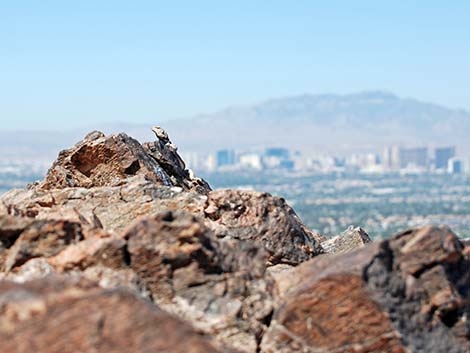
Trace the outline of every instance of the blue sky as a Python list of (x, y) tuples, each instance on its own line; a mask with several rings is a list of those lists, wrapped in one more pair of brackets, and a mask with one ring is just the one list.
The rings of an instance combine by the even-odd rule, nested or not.
[(269, 98), (306, 93), (344, 93), (380, 89), (388, 90), (400, 95), (470, 110), (470, 1), (301, 1), (117, 1), (47, 1), (6, 0), (0, 3), (0, 115), (3, 129), (66, 127), (70, 128), (102, 122), (118, 121), (147, 123), (212, 111), (234, 104), (248, 104)]

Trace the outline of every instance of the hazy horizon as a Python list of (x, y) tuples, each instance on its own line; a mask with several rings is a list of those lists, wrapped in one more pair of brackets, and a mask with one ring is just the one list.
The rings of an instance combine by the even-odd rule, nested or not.
[(436, 2), (379, 3), (369, 0), (352, 2), (335, 0), (325, 3), (272, 1), (266, 6), (260, 2), (244, 1), (223, 4), (211, 1), (168, 3), (149, 1), (127, 2), (123, 1), (99, 2), (88, 0), (73, 3), (51, 0), (40, 2), (11, 2), (3, 5), (0, 14), (0, 38), (1, 42), (0, 69), (2, 80), (0, 87), (0, 114), (3, 128), (14, 129), (27, 127), (42, 128), (89, 126), (112, 122), (145, 123), (156, 120), (162, 121), (216, 111), (232, 105), (247, 105), (273, 98), (294, 96), (308, 92), (341, 94), (379, 89), (453, 108), (470, 110), (470, 93), (467, 88), (470, 77), (468, 66), (470, 59), (470, 28), (466, 25), (470, 4), (464, 1)]
[(323, 93), (313, 93), (307, 92), (296, 95), (270, 97), (253, 102), (235, 103), (207, 111), (197, 111), (185, 116), (180, 116), (169, 118), (150, 118), (146, 121), (142, 120), (137, 122), (122, 120), (99, 121), (93, 122), (79, 122), (75, 125), (68, 124), (68, 126), (58, 125), (51, 127), (38, 126), (33, 124), (26, 126), (16, 127), (0, 126), (0, 131), (8, 132), (23, 131), (33, 132), (50, 131), (70, 131), (78, 129), (86, 129), (91, 130), (99, 128), (116, 126), (125, 128), (126, 126), (133, 127), (137, 126), (148, 127), (158, 124), (162, 124), (191, 119), (197, 119), (209, 116), (216, 116), (225, 112), (240, 109), (259, 106), (271, 102), (307, 97), (330, 97), (346, 98), (372, 94), (380, 94), (389, 95), (405, 101), (413, 101), (419, 103), (430, 105), (470, 115), (470, 110), (457, 107), (453, 107), (447, 106), (415, 97), (407, 97), (403, 96), (398, 93), (383, 89), (375, 89), (373, 90), (360, 90), (356, 92), (342, 93), (325, 92)]

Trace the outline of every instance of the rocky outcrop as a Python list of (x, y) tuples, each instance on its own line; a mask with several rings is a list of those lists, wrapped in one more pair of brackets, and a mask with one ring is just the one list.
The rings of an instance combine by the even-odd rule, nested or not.
[[(167, 135), (160, 129), (155, 129), (158, 141), (141, 145), (135, 140), (124, 134), (106, 136), (97, 132), (92, 133), (72, 148), (61, 152), (57, 160), (49, 171), (44, 181), (32, 186), (29, 190), (14, 190), (2, 196), (0, 213), (47, 220), (67, 220), (84, 224), (88, 228), (102, 228), (108, 232), (121, 232), (137, 218), (170, 210), (185, 210), (200, 217), (218, 237), (259, 242), (269, 251), (269, 264), (285, 263), (295, 265), (323, 252), (320, 243), (324, 238), (305, 227), (295, 213), (282, 199), (263, 193), (230, 190), (212, 191), (205, 181), (190, 175)], [(138, 165), (131, 173), (127, 171), (130, 165)]]
[(197, 193), (183, 192), (180, 188), (160, 186), (142, 177), (137, 176), (127, 180), (118, 186), (109, 186), (86, 188), (81, 187), (45, 190), (38, 188), (33, 188), (29, 190), (13, 190), (2, 195), (3, 213), (0, 207), (0, 213), (32, 218), (36, 219), (59, 220), (65, 219), (96, 227), (102, 227), (105, 231), (118, 233), (123, 231), (126, 227), (140, 217), (154, 214), (168, 210), (182, 209), (195, 214), (202, 214), (205, 205), (206, 197)]
[(305, 263), (294, 269), (282, 273), (277, 279), (279, 290), (279, 302), (268, 332), (264, 335), (261, 352), (453, 352), (466, 353), (470, 346), (468, 320), (470, 316), (470, 258), (468, 252), (453, 233), (448, 228), (426, 227), (400, 234), (388, 240), (371, 244), (359, 250), (341, 255), (320, 257)]
[(336, 237), (328, 239), (308, 229), (282, 198), (252, 191), (228, 190), (211, 191), (209, 185), (187, 170), (174, 145), (162, 129), (154, 127), (158, 141), (142, 144), (124, 134), (106, 136), (96, 131), (70, 149), (62, 152), (43, 181), (30, 186), (27, 190), (12, 190), (0, 198), (0, 346), (3, 352), (122, 352), (204, 352), (227, 351), (247, 352), (464, 352), (469, 343), (470, 251), (448, 228), (429, 227), (405, 232), (385, 241), (372, 243), (363, 229), (353, 227)]
[[(60, 189), (70, 187), (82, 187), (86, 188), (104, 186), (117, 186), (130, 177), (140, 175), (159, 185), (182, 187), (185, 190), (193, 190), (198, 192), (205, 193), (210, 190), (208, 184), (200, 179), (191, 178), (176, 150), (169, 154), (167, 146), (160, 141), (151, 145), (155, 147), (151, 154), (136, 140), (123, 133), (116, 135), (106, 136), (100, 132), (92, 132), (81, 141), (70, 149), (62, 151), (48, 172), (44, 181), (38, 185), (40, 189)], [(175, 168), (171, 167), (176, 161), (181, 161)]]

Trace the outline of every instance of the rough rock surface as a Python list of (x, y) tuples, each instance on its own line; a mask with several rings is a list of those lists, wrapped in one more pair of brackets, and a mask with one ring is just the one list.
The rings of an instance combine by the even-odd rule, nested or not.
[(2, 196), (3, 212), (0, 207), (0, 213), (28, 217), (32, 217), (36, 219), (61, 220), (65, 219), (77, 222), (87, 223), (96, 227), (100, 227), (109, 232), (120, 232), (139, 217), (158, 213), (168, 209), (173, 210), (182, 209), (195, 214), (202, 214), (205, 203), (206, 197), (197, 193), (183, 192), (177, 188), (171, 188), (158, 185), (141, 177), (134, 177), (119, 186), (110, 186), (86, 188), (81, 187), (46, 190), (34, 188), (27, 190), (12, 190)]
[(346, 252), (359, 248), (372, 241), (366, 231), (360, 227), (356, 227), (350, 226), (348, 229), (340, 234), (320, 243), (325, 253), (332, 254), (338, 254)]
[(23, 230), (12, 246), (8, 250), (4, 263), (1, 264), (5, 271), (10, 271), (14, 268), (20, 266), (32, 258), (42, 257), (46, 258), (57, 254), (63, 250), (68, 246), (76, 243), (84, 239), (83, 233), (80, 224), (67, 221), (35, 221)]
[(130, 266), (151, 291), (154, 301), (162, 308), (188, 320), (196, 327), (204, 332), (214, 335), (224, 346), (233, 347), (247, 351), (255, 352), (260, 339), (266, 328), (266, 319), (272, 313), (271, 282), (264, 274), (267, 255), (263, 247), (257, 247), (247, 242), (219, 240), (199, 221), (193, 216), (183, 212), (168, 212), (152, 217), (143, 219), (129, 229), (125, 236), (128, 241), (128, 250), (130, 257)]
[(271, 352), (466, 352), (470, 341), (469, 325), (470, 247), (463, 244), (446, 228), (429, 227), (405, 232), (383, 242), (367, 244), (371, 239), (359, 228), (351, 229), (330, 240), (307, 229), (283, 199), (265, 193), (229, 190), (211, 191), (209, 186), (186, 169), (175, 146), (161, 128), (154, 127), (158, 141), (142, 145), (125, 134), (106, 136), (95, 131), (72, 148), (61, 153), (43, 182), (32, 185), (26, 190), (12, 190), (0, 198), (0, 345), (2, 352), (198, 352), (233, 351), (250, 353)]
[(470, 256), (456, 236), (447, 228), (425, 227), (420, 229), (405, 232), (385, 241), (371, 244), (359, 250), (335, 256), (320, 257), (307, 262), (292, 270), (283, 272), (277, 279), (280, 299), (268, 332), (264, 335), (261, 347), (262, 352), (450, 352), (466, 353), (470, 347), (470, 328), (468, 324), (470, 315)]
[(166, 132), (160, 126), (156, 126), (151, 129), (155, 134), (157, 138), (157, 141), (149, 143), (144, 143), (143, 147), (147, 154), (153, 158), (160, 165), (170, 178), (173, 185), (177, 185), (182, 187), (186, 190), (193, 190), (197, 192), (205, 194), (211, 190), (209, 184), (202, 179), (192, 176), (190, 171), (187, 170), (184, 162), (177, 152), (177, 147), (170, 140)]
[(292, 209), (282, 198), (273, 197), (267, 193), (233, 190), (220, 190), (210, 192), (204, 212), (207, 218), (212, 221), (209, 225), (218, 237), (227, 237), (244, 240), (256, 241), (262, 243), (270, 254), (269, 263), (274, 264), (283, 263), (296, 265), (323, 252), (320, 243), (322, 237), (306, 228)]
[(48, 353), (101, 352), (106, 353), (143, 352), (165, 352), (196, 353), (217, 352), (208, 339), (195, 331), (187, 324), (160, 310), (150, 303), (137, 298), (129, 292), (121, 289), (105, 290), (87, 281), (66, 279), (59, 277), (49, 277), (21, 284), (0, 280), (0, 345), (2, 353)]
[(138, 141), (124, 134), (106, 136), (100, 132), (92, 132), (81, 141), (70, 149), (60, 152), (59, 156), (48, 172), (44, 181), (38, 185), (40, 189), (54, 189), (70, 187), (118, 186), (125, 180), (134, 175), (141, 175), (159, 185), (172, 186), (179, 186), (186, 190), (193, 190), (204, 193), (210, 190), (209, 185), (200, 179), (192, 179), (185, 168), (184, 163), (178, 164), (178, 168), (168, 168), (174, 160), (182, 160), (176, 152), (172, 154), (173, 160), (160, 159), (154, 158), (154, 154), (161, 152), (164, 156), (168, 156), (166, 146), (158, 141), (155, 145), (157, 150), (151, 156)]

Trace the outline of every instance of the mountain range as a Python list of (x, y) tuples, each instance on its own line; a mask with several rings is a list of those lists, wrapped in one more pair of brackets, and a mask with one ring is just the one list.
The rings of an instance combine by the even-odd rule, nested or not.
[(141, 140), (150, 140), (154, 138), (148, 125), (160, 125), (170, 133), (182, 153), (191, 151), (200, 152), (209, 152), (222, 148), (235, 148), (245, 150), (274, 146), (286, 147), (302, 151), (342, 154), (365, 151), (381, 151), (385, 146), (396, 144), (404, 146), (429, 146), (456, 145), (459, 155), (470, 156), (470, 113), (464, 110), (452, 109), (414, 99), (400, 97), (388, 92), (378, 91), (371, 91), (346, 95), (326, 94), (317, 95), (309, 94), (273, 99), (252, 105), (231, 107), (217, 112), (172, 120), (158, 119), (148, 124), (119, 123), (84, 127), (83, 129), (40, 133), (35, 131), (0, 132), (0, 152), (2, 156), (13, 157), (20, 152), (23, 157), (40, 154), (53, 157), (57, 149), (70, 145), (71, 141), (78, 141), (90, 128), (102, 130), (107, 133), (125, 131)]

